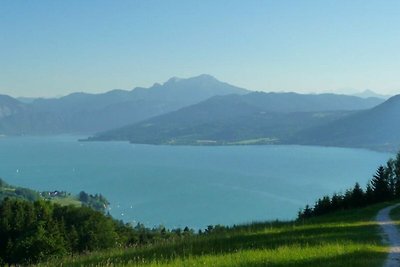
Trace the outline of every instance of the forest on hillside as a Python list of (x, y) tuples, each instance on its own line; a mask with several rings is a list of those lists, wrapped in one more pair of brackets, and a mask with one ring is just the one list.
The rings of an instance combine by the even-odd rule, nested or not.
[(18, 199), (7, 198), (0, 203), (0, 266), (6, 264), (19, 265), (33, 264), (51, 258), (84, 253), (97, 250), (125, 247), (140, 246), (163, 241), (183, 238), (194, 233), (190, 228), (169, 230), (162, 226), (151, 229), (141, 224), (134, 226), (118, 221), (107, 215), (88, 207), (63, 206), (39, 199), (34, 202)]
[(347, 190), (343, 193), (335, 193), (331, 196), (325, 196), (317, 200), (315, 204), (311, 208), (308, 204), (298, 215), (298, 218), (301, 219), (313, 217), (340, 210), (345, 210), (355, 208), (359, 208), (378, 203), (387, 201), (400, 200), (400, 151), (394, 159), (389, 159), (385, 166), (379, 166), (372, 178), (367, 184), (365, 189), (362, 188), (359, 183), (356, 183), (353, 188)]

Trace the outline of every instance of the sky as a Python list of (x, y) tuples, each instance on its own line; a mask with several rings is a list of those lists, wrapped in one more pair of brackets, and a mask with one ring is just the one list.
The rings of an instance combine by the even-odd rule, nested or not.
[(383, 94), (400, 93), (400, 0), (275, 0), (253, 1), (233, 0), (175, 0), (109, 1), (73, 0), (65, 1), (43, 0), (30, 1), (14, 0), (0, 0), (0, 94), (31, 97), (46, 96), (59, 96), (78, 91), (94, 93), (117, 89), (131, 89), (137, 86), (147, 87), (157, 82), (161, 83), (174, 76), (183, 78), (205, 74), (210, 74), (223, 81), (252, 90), (267, 91), (323, 92), (332, 91), (361, 91), (368, 88)]

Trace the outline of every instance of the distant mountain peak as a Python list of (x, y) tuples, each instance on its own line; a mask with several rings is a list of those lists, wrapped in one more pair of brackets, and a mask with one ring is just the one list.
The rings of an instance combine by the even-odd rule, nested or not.
[(366, 89), (362, 92), (360, 93), (371, 93), (375, 94), (375, 92), (370, 89)]
[(172, 77), (165, 82), (166, 84), (171, 83), (175, 83), (180, 81), (184, 79), (179, 78), (174, 76), (175, 77)]
[(365, 89), (365, 90), (359, 93), (354, 94), (354, 96), (356, 96), (364, 98), (369, 98), (373, 97), (378, 98), (387, 99), (391, 96), (387, 95), (379, 94), (370, 89)]
[(191, 78), (187, 79), (189, 80), (198, 82), (207, 83), (224, 83), (213, 76), (208, 74), (200, 74), (202, 75), (195, 76)]
[(167, 80), (164, 84), (172, 84), (187, 81), (214, 81), (212, 82), (218, 81), (216, 78), (211, 75), (207, 74), (202, 74), (197, 76), (186, 78), (180, 78), (175, 76)]
[(193, 77), (195, 79), (204, 79), (217, 80), (214, 76), (207, 74), (203, 74)]
[(160, 87), (163, 85), (159, 83), (155, 83), (151, 86), (152, 88), (156, 87)]

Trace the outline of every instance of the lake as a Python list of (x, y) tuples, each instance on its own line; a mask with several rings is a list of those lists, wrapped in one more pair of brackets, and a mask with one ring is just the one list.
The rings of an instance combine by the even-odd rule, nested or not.
[(263, 220), (292, 219), (296, 217), (298, 210), (308, 204), (312, 204), (319, 196), (345, 190), (357, 181), (364, 185), (372, 176), (379, 164), (384, 164), (391, 155), (365, 150), (353, 149), (298, 146), (227, 146), (223, 147), (201, 146), (166, 146), (136, 145), (120, 142), (76, 142), (81, 137), (73, 136), (58, 136), (54, 137), (10, 137), (0, 138), (0, 176), (11, 184), (41, 190), (64, 190), (74, 193), (78, 193), (83, 190), (89, 193), (102, 193), (111, 202), (110, 213), (116, 218), (135, 223), (140, 222), (148, 226), (164, 225), (171, 228), (189, 226), (195, 228), (203, 228), (210, 224), (220, 224), (229, 225)]

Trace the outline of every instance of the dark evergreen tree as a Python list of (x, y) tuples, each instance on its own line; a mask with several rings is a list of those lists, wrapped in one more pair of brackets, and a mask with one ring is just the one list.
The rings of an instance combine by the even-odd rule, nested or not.
[(79, 193), (79, 200), (84, 203), (87, 203), (89, 200), (89, 196), (86, 192), (82, 191)]
[(351, 207), (357, 208), (365, 205), (365, 195), (363, 190), (359, 184), (360, 183), (356, 183), (352, 191), (351, 190), (350, 202)]
[(336, 193), (332, 196), (331, 201), (331, 209), (334, 210), (338, 210), (343, 208), (343, 197), (340, 195)]
[(314, 207), (314, 211), (315, 215), (320, 215), (325, 214), (329, 212), (331, 208), (331, 204), (330, 197), (328, 196), (324, 196), (323, 198), (318, 200), (315, 205)]
[(352, 198), (352, 189), (347, 189), (343, 197), (342, 205), (343, 209), (347, 209), (352, 208), (352, 202), (351, 204)]
[(379, 202), (391, 199), (391, 196), (389, 182), (387, 172), (386, 172), (384, 167), (380, 166), (377, 170), (371, 181), (371, 184), (375, 201)]
[(366, 189), (365, 195), (366, 205), (368, 205), (374, 203), (374, 193), (372, 188), (371, 183), (368, 183)]
[(396, 156), (395, 160), (393, 160), (392, 166), (393, 176), (395, 188), (395, 195), (398, 199), (400, 196), (400, 151)]
[(396, 182), (394, 170), (395, 161), (393, 159), (389, 159), (385, 167), (385, 171), (387, 176), (389, 186), (390, 196), (391, 194), (391, 199), (394, 199), (396, 195)]

